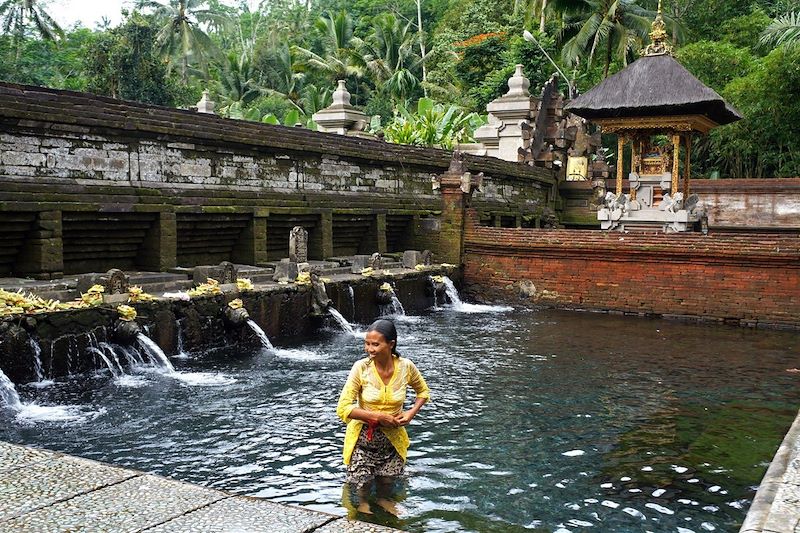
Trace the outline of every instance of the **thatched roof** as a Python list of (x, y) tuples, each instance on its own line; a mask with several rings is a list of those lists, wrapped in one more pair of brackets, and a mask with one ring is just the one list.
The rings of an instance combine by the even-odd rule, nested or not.
[(667, 116), (683, 115), (704, 115), (717, 124), (722, 125), (740, 120), (742, 116), (737, 110), (725, 102), (719, 94), (703, 84), (669, 54), (642, 57), (614, 75), (606, 79), (584, 94), (572, 100), (564, 109), (589, 120), (600, 118)]

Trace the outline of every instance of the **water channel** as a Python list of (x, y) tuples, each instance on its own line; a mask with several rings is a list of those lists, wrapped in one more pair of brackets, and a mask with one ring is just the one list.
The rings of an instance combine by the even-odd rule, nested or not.
[[(358, 518), (413, 531), (637, 531), (668, 532), (734, 531), (742, 521), (764, 471), (800, 406), (799, 376), (785, 370), (799, 365), (800, 334), (693, 325), (665, 321), (557, 311), (528, 311), (466, 306), (438, 308), (423, 316), (397, 316), (400, 352), (414, 359), (432, 389), (433, 400), (412, 424), (408, 480), (395, 491), (400, 517), (395, 517), (374, 506), (375, 514)], [(344, 426), (335, 416), (335, 404), (350, 367), (362, 354), (359, 336), (331, 328), (302, 344), (243, 354), (232, 349), (173, 358), (174, 373), (145, 370), (114, 378), (108, 370), (43, 384), (17, 386), (26, 411), (0, 411), (0, 439), (58, 450), (229, 491), (356, 517), (351, 496), (342, 486), (344, 472), (340, 457)], [(60, 404), (65, 416), (36, 416), (35, 407)]]

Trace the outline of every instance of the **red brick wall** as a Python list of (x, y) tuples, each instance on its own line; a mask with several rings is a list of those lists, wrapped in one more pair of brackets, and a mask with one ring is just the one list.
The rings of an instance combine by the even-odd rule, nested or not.
[(477, 226), (474, 212), (470, 212), (466, 230), (464, 279), (466, 286), (519, 293), (520, 281), (529, 280), (535, 287), (534, 302), (564, 307), (660, 315), (677, 315), (744, 324), (800, 327), (800, 236), (737, 235), (659, 234), (611, 233), (589, 230), (549, 230), (493, 228)]

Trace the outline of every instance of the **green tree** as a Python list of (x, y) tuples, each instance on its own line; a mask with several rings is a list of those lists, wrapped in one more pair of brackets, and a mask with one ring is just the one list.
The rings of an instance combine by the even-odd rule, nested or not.
[(258, 74), (253, 67), (253, 63), (245, 53), (240, 54), (230, 53), (226, 58), (226, 63), (220, 78), (217, 91), (221, 106), (219, 113), (224, 116), (231, 116), (230, 110), (235, 109), (243, 110), (247, 108), (251, 103), (266, 92), (258, 80)]
[(365, 62), (356, 49), (363, 48), (363, 42), (353, 35), (353, 20), (347, 12), (341, 11), (335, 14), (329, 13), (319, 18), (314, 26), (321, 43), (321, 50), (317, 53), (307, 48), (296, 47), (297, 51), (304, 60), (308, 67), (326, 76), (331, 85), (340, 79), (359, 78), (363, 76), (365, 69)]
[(800, 175), (800, 154), (796, 147), (800, 134), (800, 81), (800, 48), (778, 47), (763, 58), (758, 60), (748, 75), (731, 81), (722, 93), (724, 98), (738, 108), (745, 118), (735, 123), (711, 131), (711, 152), (716, 155), (716, 166), (724, 174), (734, 177), (775, 177)]
[(362, 52), (365, 63), (378, 89), (385, 87), (385, 93), (398, 100), (408, 99), (420, 85), (418, 74), (421, 58), (416, 54), (415, 47), (417, 37), (410, 22), (404, 24), (391, 13), (385, 13), (374, 18), (371, 34), (363, 41)]
[(737, 78), (746, 76), (752, 67), (755, 57), (746, 49), (737, 47), (730, 43), (711, 41), (700, 41), (685, 46), (677, 51), (676, 57), (684, 66), (704, 83), (719, 92), (723, 90), (727, 84)]
[(137, 9), (149, 9), (161, 22), (162, 26), (155, 39), (155, 44), (161, 56), (168, 60), (168, 71), (172, 70), (176, 61), (179, 66), (182, 80), (186, 82), (191, 65), (198, 65), (207, 77), (209, 59), (217, 53), (216, 46), (207, 34), (200, 27), (200, 23), (223, 25), (227, 19), (223, 13), (201, 8), (205, 0), (137, 0), (136, 5)]
[(154, 53), (154, 44), (159, 30), (151, 18), (134, 12), (121, 26), (102, 34), (91, 48), (91, 53), (86, 53), (86, 68), (89, 79), (88, 90), (113, 97), (161, 105), (174, 105), (180, 94), (175, 84), (171, 82), (165, 65)]
[(603, 53), (604, 77), (608, 76), (610, 67), (614, 57), (619, 58), (625, 66), (643, 43), (649, 31), (655, 14), (642, 8), (633, 0), (583, 0), (582, 5), (565, 21), (567, 29), (578, 29), (564, 44), (561, 55), (565, 64), (574, 65), (584, 58), (590, 67), (599, 53)]
[(45, 10), (41, 3), (36, 0), (3, 0), (0, 4), (0, 18), (4, 33), (10, 33), (18, 39), (22, 38), (30, 31), (37, 33), (41, 38), (54, 41), (64, 36), (64, 32), (54, 19)]
[(719, 34), (719, 39), (732, 44), (740, 48), (745, 48), (753, 50), (757, 50), (760, 36), (770, 24), (772, 20), (766, 12), (760, 8), (756, 6), (751, 13), (726, 20), (721, 24)]
[(37, 0), (0, 0), (0, 24), (4, 33), (13, 35), (17, 49), (17, 58), (20, 57), (22, 41), (29, 32), (37, 33), (42, 39), (53, 41), (64, 36), (64, 32), (60, 27)]
[(762, 32), (760, 41), (762, 45), (773, 46), (779, 46), (796, 47), (800, 46), (800, 11), (788, 13), (777, 18)]

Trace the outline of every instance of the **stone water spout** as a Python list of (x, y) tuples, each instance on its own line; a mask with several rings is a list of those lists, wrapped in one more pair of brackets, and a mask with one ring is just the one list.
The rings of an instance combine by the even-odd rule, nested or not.
[(225, 307), (223, 313), (226, 324), (234, 328), (238, 329), (244, 326), (250, 318), (248, 311), (244, 308), (242, 300), (237, 298), (228, 303)]
[(447, 292), (447, 286), (443, 276), (437, 276), (430, 276), (428, 279), (427, 290), (430, 295), (434, 297), (437, 303), (441, 298), (443, 302)]
[(387, 282), (382, 284), (379, 288), (376, 295), (376, 300), (379, 305), (387, 305), (391, 304), (394, 296), (394, 290), (391, 285)]
[(326, 291), (325, 284), (320, 275), (320, 271), (315, 268), (310, 271), (310, 276), (312, 291), (312, 314), (316, 316), (321, 316), (327, 314), (332, 305), (332, 301), (328, 296)]
[(114, 326), (113, 333), (113, 337), (118, 344), (125, 346), (133, 346), (142, 332), (142, 328), (136, 321), (137, 314), (135, 309), (126, 305), (121, 305), (117, 307), (119, 318)]

